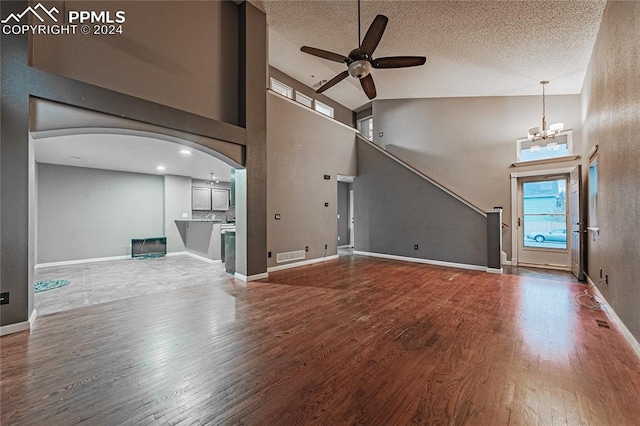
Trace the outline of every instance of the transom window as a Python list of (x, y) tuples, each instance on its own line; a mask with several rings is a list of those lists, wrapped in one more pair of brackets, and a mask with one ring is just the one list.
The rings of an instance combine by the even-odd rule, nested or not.
[(288, 98), (293, 99), (293, 90), (292, 88), (277, 80), (273, 78), (270, 78), (270, 82), (271, 90), (284, 96)]
[(310, 108), (312, 108), (313, 103), (313, 99), (310, 97), (305, 95), (298, 91), (296, 91), (295, 94), (295, 100), (300, 103)]
[(527, 139), (517, 139), (517, 161), (531, 161), (563, 157), (573, 155), (572, 138), (572, 131), (567, 131), (553, 138), (533, 140)]
[(316, 100), (315, 99), (314, 105), (314, 109), (319, 112), (323, 114), (333, 118), (334, 116), (334, 109), (331, 107), (323, 103)]

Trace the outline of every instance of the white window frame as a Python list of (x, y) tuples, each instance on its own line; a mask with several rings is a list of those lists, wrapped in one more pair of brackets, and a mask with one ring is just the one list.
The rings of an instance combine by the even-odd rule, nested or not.
[(334, 118), (334, 109), (328, 105), (325, 104), (317, 100), (314, 100), (314, 109), (318, 112), (327, 116)]
[(270, 79), (270, 86), (271, 90), (279, 94), (288, 98), (293, 99), (293, 89), (289, 86), (272, 77)]
[(554, 138), (550, 138), (545, 140), (539, 140), (540, 148), (544, 148), (547, 144), (555, 142), (557, 137), (566, 136), (567, 144), (567, 148), (568, 154), (565, 156), (559, 156), (554, 157), (552, 156), (534, 160), (522, 160), (521, 157), (522, 145), (531, 141), (530, 139), (526, 138), (517, 139), (516, 144), (516, 162), (525, 162), (546, 161), (544, 162), (553, 161), (562, 161), (567, 159), (566, 157), (573, 156), (573, 145), (572, 130), (568, 130), (559, 133), (559, 135)]
[(313, 103), (314, 99), (296, 90), (295, 93), (295, 100), (299, 103), (310, 108), (313, 108)]
[(361, 136), (366, 139), (372, 141), (373, 141), (373, 131), (372, 129), (371, 139), (366, 135), (362, 133), (362, 124), (366, 121), (371, 120), (373, 124), (373, 115), (371, 115), (366, 117), (362, 118), (357, 121), (357, 129)]

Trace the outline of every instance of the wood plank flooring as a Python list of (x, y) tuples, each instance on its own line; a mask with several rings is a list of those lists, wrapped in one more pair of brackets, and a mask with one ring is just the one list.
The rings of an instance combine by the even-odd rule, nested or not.
[[(309, 425), (363, 424), (374, 425), (432, 424), (505, 425), (638, 425), (640, 417), (640, 361), (604, 312), (590, 311), (575, 304), (573, 296), (583, 285), (529, 277), (498, 275), (355, 256), (274, 273), (265, 282), (241, 283), (231, 278), (208, 286), (194, 286), (67, 311), (38, 318), (34, 330), (0, 338), (1, 425), (111, 425), (180, 424)], [(600, 327), (595, 320), (607, 320), (611, 328)]]

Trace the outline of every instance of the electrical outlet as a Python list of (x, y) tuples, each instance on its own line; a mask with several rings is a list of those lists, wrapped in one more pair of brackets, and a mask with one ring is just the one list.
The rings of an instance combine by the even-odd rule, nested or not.
[(337, 239), (338, 239), (338, 240), (339, 242), (341, 238), (339, 235)]
[(609, 283), (608, 276), (608, 274), (605, 274), (605, 282), (608, 286)]
[(8, 304), (9, 302), (9, 292), (4, 292), (6, 293), (0, 293), (0, 304)]
[(419, 248), (418, 244), (415, 244), (414, 246), (414, 250), (418, 250)]
[(603, 278), (603, 271), (601, 267), (599, 270), (599, 277), (602, 278)]
[(309, 251), (309, 247), (307, 246), (305, 246), (305, 252), (308, 252)]
[(325, 207), (328, 207), (329, 205), (328, 201), (327, 203), (326, 201), (324, 204)]
[(270, 251), (268, 251), (268, 258), (271, 258), (272, 256), (272, 252)]
[(326, 243), (324, 248), (325, 248), (326, 251), (328, 249), (328, 245)]

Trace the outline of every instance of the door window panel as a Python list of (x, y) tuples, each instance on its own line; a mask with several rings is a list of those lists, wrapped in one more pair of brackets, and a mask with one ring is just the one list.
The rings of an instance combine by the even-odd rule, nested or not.
[(524, 247), (566, 250), (567, 246), (567, 199), (566, 195), (567, 183), (566, 179), (523, 182), (523, 213)]

